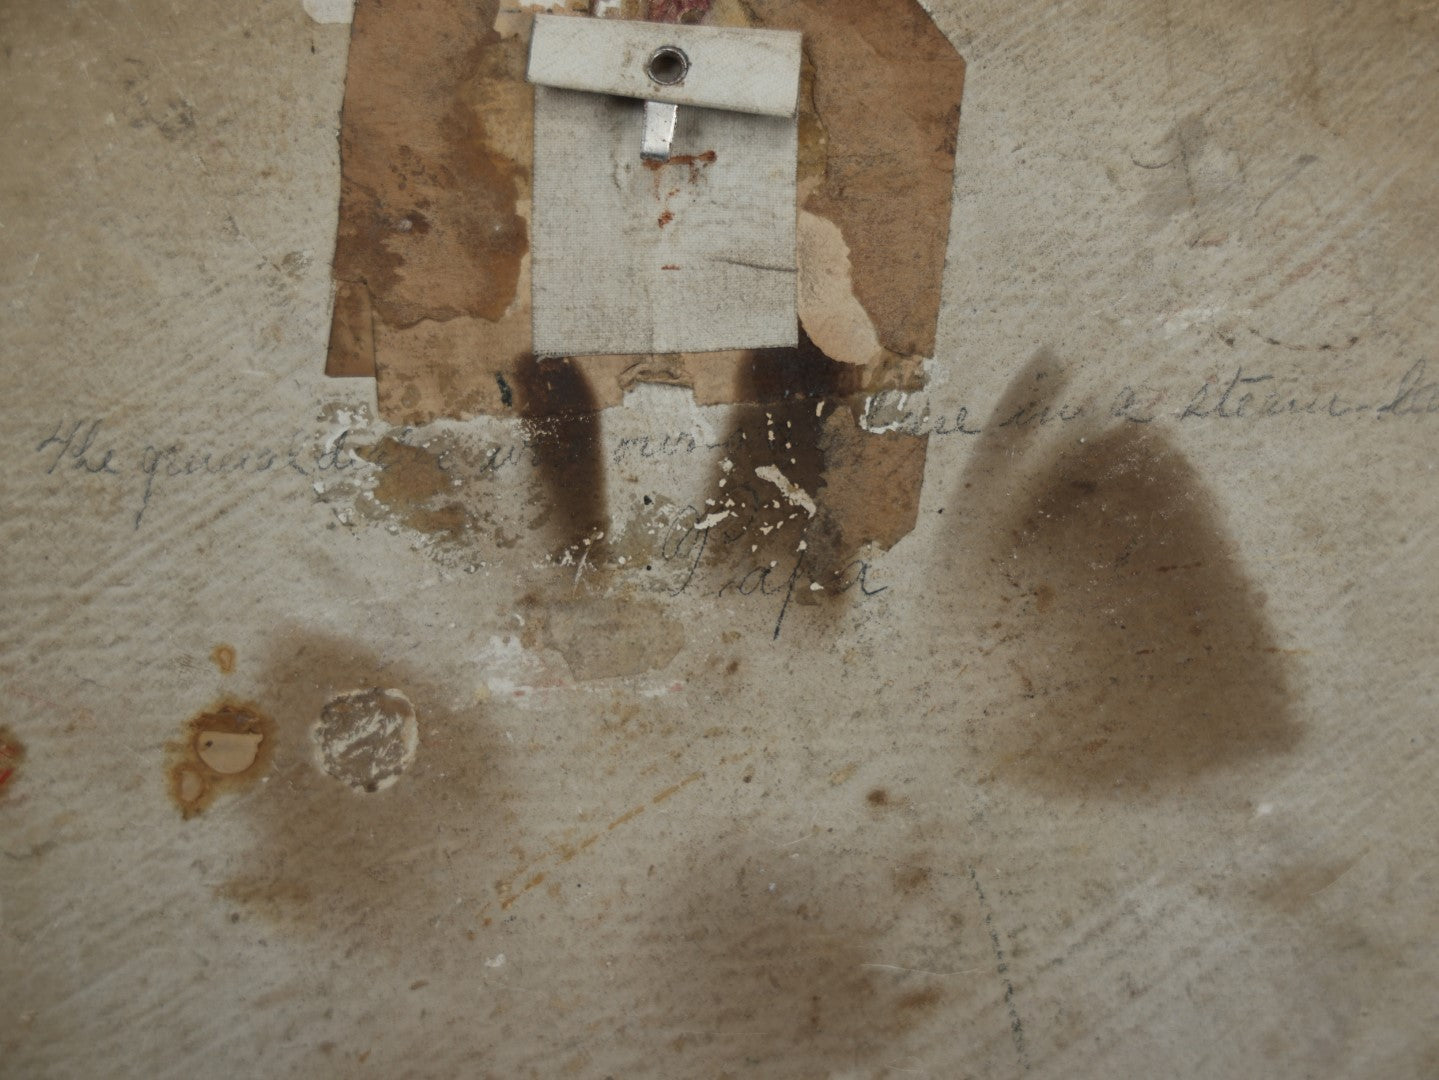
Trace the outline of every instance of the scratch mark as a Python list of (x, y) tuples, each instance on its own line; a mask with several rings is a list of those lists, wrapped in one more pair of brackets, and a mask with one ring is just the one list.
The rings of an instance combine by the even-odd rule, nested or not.
[(797, 274), (797, 267), (767, 264), (724, 256), (715, 256), (710, 261), (760, 270), (791, 274)]
[(1030, 1069), (1023, 1026), (1014, 999), (1014, 987), (1008, 975), (1008, 964), (998, 931), (993, 924), (993, 910), (979, 881), (974, 866), (969, 866), (969, 874), (984, 914), (984, 922), (990, 938), (996, 961), (996, 972), (1002, 980), (1005, 988), (1004, 1000), (1010, 1023), (1010, 1032), (1021, 1067), (1025, 1072)]

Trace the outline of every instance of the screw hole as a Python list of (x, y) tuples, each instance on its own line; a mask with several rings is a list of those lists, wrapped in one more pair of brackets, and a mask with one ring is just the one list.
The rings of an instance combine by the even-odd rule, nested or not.
[(682, 82), (688, 71), (690, 58), (678, 47), (666, 45), (655, 50), (646, 66), (646, 72), (650, 79), (658, 84), (666, 86), (675, 85)]

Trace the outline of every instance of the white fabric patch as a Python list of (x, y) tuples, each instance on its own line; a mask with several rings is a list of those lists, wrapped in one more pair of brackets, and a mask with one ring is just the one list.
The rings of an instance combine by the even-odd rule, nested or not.
[(643, 104), (638, 100), (536, 86), (532, 244), (534, 348), (541, 355), (697, 352), (797, 345), (796, 200), (797, 119), (680, 106), (670, 162), (641, 160)]

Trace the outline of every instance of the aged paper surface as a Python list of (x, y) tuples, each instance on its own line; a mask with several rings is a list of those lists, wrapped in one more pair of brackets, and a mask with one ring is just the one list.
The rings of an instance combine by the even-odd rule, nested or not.
[[(1432, 6), (1138, 2), (1048, 7), (936, 0), (933, 23), (969, 62), (940, 304), (891, 282), (865, 236), (893, 228), (853, 161), (825, 170), (801, 151), (799, 243), (853, 269), (808, 285), (826, 313), (799, 348), (746, 358), (708, 388), (615, 379), (612, 401), (574, 364), (533, 365), (523, 381), (472, 392), (454, 381), (469, 338), (507, 333), (506, 311), (470, 312), (469, 268), (413, 289), (423, 247), (408, 248), (378, 297), (346, 295), (350, 353), (387, 355), (403, 334), (456, 361), (377, 380), (325, 378), (348, 29), (314, 21), (297, 0), (231, 6), (13, 1), (0, 9), (0, 135), (0, 354), (5, 364), (0, 662), (0, 1071), (7, 1075), (769, 1077), (1431, 1077), (1439, 1066), (1435, 689), (1439, 296), (1439, 29)], [(514, 205), (452, 205), (434, 174), (499, 170), (511, 127), (471, 133), (469, 157), (419, 156), (482, 113), (466, 102), (411, 117), (414, 156), (384, 163), (385, 206), (462, 216), (501, 247), (529, 233)], [(495, 24), (447, 4), (408, 0), (410, 36), (390, 41), (401, 94), (429, 91), (406, 55), (438, 27), (464, 38)], [(919, 360), (884, 392), (834, 353), (875, 348)], [(821, 78), (812, 92), (831, 141), (872, 106)], [(923, 36), (896, 51), (895, 72), (927, 70)], [(403, 215), (372, 219), (407, 245), (426, 225)], [(801, 4), (863, 25), (870, 5)], [(470, 421), (435, 420), (443, 400), (469, 401)], [(431, 208), (395, 203), (402, 182)], [(497, 280), (520, 289), (521, 255)]]

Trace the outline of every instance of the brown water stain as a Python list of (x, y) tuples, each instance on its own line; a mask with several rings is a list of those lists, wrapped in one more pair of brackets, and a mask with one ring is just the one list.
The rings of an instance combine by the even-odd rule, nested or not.
[(1293, 916), (1313, 904), (1318, 896), (1334, 885), (1360, 861), (1362, 855), (1344, 859), (1312, 860), (1281, 868), (1268, 875), (1254, 887), (1253, 894), (1260, 902)]
[[(275, 720), (274, 773), (264, 789), (242, 807), (253, 833), (250, 845), (228, 857), (216, 896), (232, 904), (238, 917), (254, 916), (296, 932), (325, 937), (346, 950), (363, 947), (437, 959), (473, 922), (485, 890), (474, 885), (483, 875), (461, 874), (453, 863), (457, 852), (483, 866), (510, 862), (501, 833), (514, 821), (496, 763), (502, 740), (487, 728), (477, 706), (454, 709), (449, 695), (394, 658), (347, 639), (295, 630), (276, 632), (257, 683)], [(400, 782), (373, 793), (358, 791), (320, 769), (312, 732), (326, 704), (338, 694), (363, 686), (399, 687), (412, 704), (422, 733), (418, 754)]]
[(932, 871), (928, 865), (916, 864), (910, 864), (894, 869), (893, 878), (896, 894), (907, 897), (927, 891), (930, 884)]
[(225, 644), (220, 644), (215, 646), (211, 653), (211, 659), (221, 674), (227, 675), (234, 673), (237, 657), (235, 647)]
[(170, 798), (186, 820), (201, 814), (221, 795), (250, 787), (269, 771), (276, 743), (276, 724), (254, 704), (226, 699), (187, 720), (181, 738), (167, 745), (167, 779)]
[(864, 901), (863, 888), (852, 878), (840, 883), (821, 866), (788, 863), (782, 871), (771, 853), (748, 853), (723, 844), (672, 880), (661, 874), (645, 913), (646, 926), (636, 950), (637, 972), (630, 985), (644, 988), (644, 999), (626, 1007), (626, 1016), (650, 1029), (683, 1032), (649, 1068), (666, 1075), (725, 1075), (743, 1062), (756, 1076), (827, 1077), (902, 1056), (906, 1038), (976, 992), (974, 981), (937, 981), (926, 973), (881, 963), (893, 914)]
[(10, 729), (0, 726), (0, 799), (5, 798), (13, 788), (13, 784), (19, 776), (26, 752), (23, 745)]
[(533, 451), (540, 488), (537, 497), (542, 509), (531, 526), (548, 528), (561, 545), (560, 550), (576, 562), (584, 559), (599, 564), (605, 562), (605, 534), (609, 526), (600, 413), (591, 386), (576, 364), (568, 358), (542, 358), (530, 356), (515, 366), (514, 377), (518, 410)]
[(956, 563), (987, 628), (985, 651), (1014, 674), (1007, 696), (989, 705), (983, 727), (1000, 776), (1063, 791), (1138, 797), (1181, 785), (1200, 774), (1294, 748), (1301, 733), (1291, 716), (1290, 669), (1264, 613), (1264, 596), (1248, 581), (1218, 506), (1201, 477), (1163, 433), (1135, 423), (1111, 428), (1058, 421), (1051, 405), (1065, 385), (1065, 373), (1043, 352), (1016, 377), (994, 414), (957, 494)]

